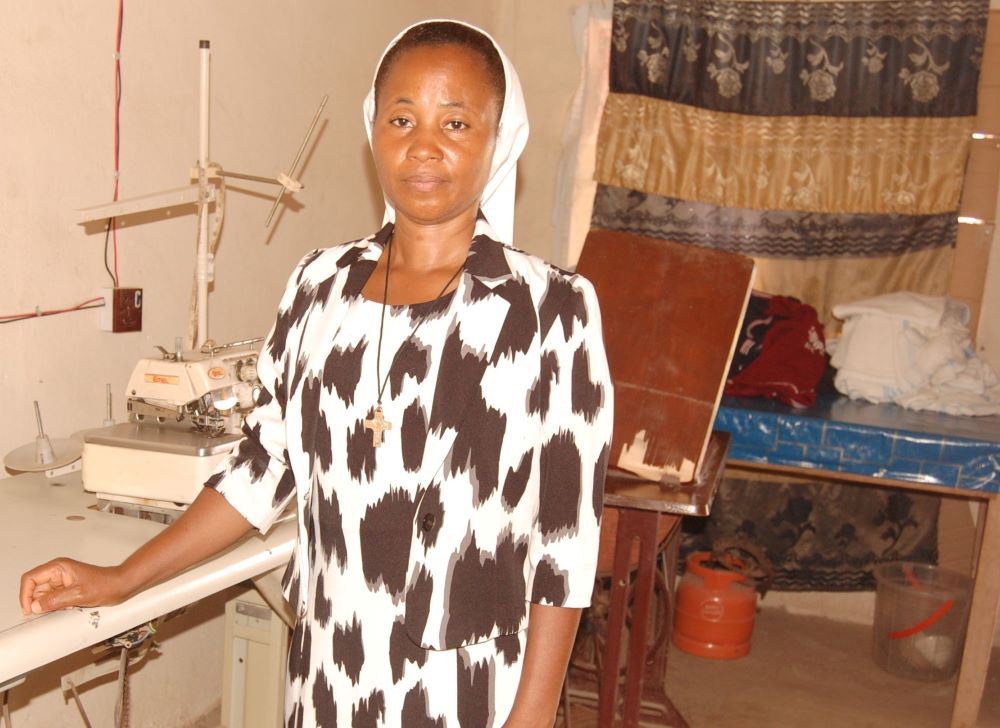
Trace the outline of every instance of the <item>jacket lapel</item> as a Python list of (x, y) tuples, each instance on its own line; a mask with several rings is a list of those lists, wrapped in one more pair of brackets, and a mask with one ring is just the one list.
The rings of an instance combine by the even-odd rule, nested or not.
[[(497, 342), (510, 313), (510, 303), (502, 294), (503, 285), (512, 279), (512, 275), (504, 253), (505, 246), (494, 239), (490, 228), (484, 219), (480, 219), (456, 293), (457, 301), (441, 356), (433, 402), (429, 403), (430, 427), (418, 476), (420, 483), (427, 484), (440, 469), (453, 445), (460, 425), (468, 416), (471, 404), (481, 397), (481, 378), (493, 360)], [(308, 376), (321, 371), (332, 340), (343, 321), (347, 306), (341, 305), (345, 296), (358, 295), (376, 262), (392, 229), (391, 223), (373, 237), (350, 248), (337, 259), (335, 268), (324, 278), (322, 271), (314, 280), (318, 280), (315, 307), (303, 331), (299, 352), (310, 352), (299, 364)], [(307, 409), (303, 417), (303, 428), (311, 433), (312, 441), (305, 450), (314, 452), (319, 406)], [(308, 473), (311, 483), (315, 463), (302, 462), (296, 472)]]
[[(299, 361), (293, 365), (298, 375), (296, 384), (300, 388), (304, 386), (301, 380), (322, 373), (333, 340), (343, 321), (348, 307), (344, 303), (345, 298), (360, 294), (363, 286), (375, 264), (391, 231), (391, 225), (387, 225), (379, 233), (352, 246), (330, 263), (330, 269), (316, 271), (316, 299), (299, 343)], [(302, 428), (309, 438), (303, 438), (302, 461), (293, 465), (296, 472), (307, 474), (306, 482), (313, 483), (315, 462), (309, 453), (315, 453), (318, 418), (320, 414), (318, 389), (314, 406), (303, 407)], [(295, 449), (290, 447), (290, 457), (294, 458)]]
[(510, 312), (511, 303), (501, 294), (503, 285), (513, 277), (504, 253), (505, 246), (493, 239), (485, 220), (480, 220), (456, 295), (458, 301), (441, 354), (434, 395), (429, 414), (429, 431), (418, 476), (421, 484), (427, 485), (439, 471), (454, 443), (460, 426), (470, 413), (470, 405), (482, 398), (481, 381), (484, 373), (492, 364), (498, 339)]

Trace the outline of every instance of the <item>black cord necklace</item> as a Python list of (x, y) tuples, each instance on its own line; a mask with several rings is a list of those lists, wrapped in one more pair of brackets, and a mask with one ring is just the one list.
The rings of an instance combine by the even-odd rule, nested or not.
[[(377, 392), (376, 405), (372, 418), (364, 420), (364, 428), (372, 431), (372, 443), (375, 448), (382, 446), (385, 431), (392, 429), (392, 423), (384, 418), (382, 406), (382, 396), (389, 379), (391, 371), (396, 359), (406, 342), (414, 336), (428, 317), (429, 313), (420, 318), (416, 325), (396, 350), (385, 377), (381, 376), (381, 353), (389, 287), (389, 276), (391, 268), (392, 243), (394, 238), (390, 237), (387, 246), (387, 260), (384, 284), (380, 325), (376, 357), (376, 386)], [(464, 267), (464, 262), (447, 281), (439, 293), (429, 304), (430, 308), (442, 298)]]

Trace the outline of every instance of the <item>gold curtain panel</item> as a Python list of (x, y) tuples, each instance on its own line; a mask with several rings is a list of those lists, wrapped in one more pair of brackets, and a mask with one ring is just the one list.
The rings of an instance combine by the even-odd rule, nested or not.
[(606, 104), (600, 128), (595, 176), (600, 183), (666, 196), (736, 208), (832, 213), (928, 215), (958, 210), (964, 169), (974, 117), (783, 117), (749, 116), (706, 110), (639, 95), (611, 93)]

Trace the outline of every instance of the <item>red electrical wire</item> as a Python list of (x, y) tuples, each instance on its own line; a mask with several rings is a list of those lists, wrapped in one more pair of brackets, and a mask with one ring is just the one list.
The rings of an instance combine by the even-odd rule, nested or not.
[(103, 297), (95, 297), (84, 301), (71, 307), (60, 309), (37, 310), (33, 312), (0, 316), (0, 323), (9, 323), (15, 321), (67, 313), (93, 308), (100, 307), (91, 305), (99, 302), (103, 305)]
[[(114, 191), (113, 201), (119, 201), (120, 134), (121, 74), (121, 64), (120, 60), (123, 23), (123, 6), (124, 0), (119, 0), (117, 17), (116, 40), (114, 60), (115, 95), (114, 128)], [(116, 221), (113, 217), (109, 223), (112, 228), (115, 287), (119, 283)]]

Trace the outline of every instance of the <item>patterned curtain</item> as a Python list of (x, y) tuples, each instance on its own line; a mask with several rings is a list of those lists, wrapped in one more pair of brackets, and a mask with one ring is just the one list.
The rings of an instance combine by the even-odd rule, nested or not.
[(736, 539), (754, 544), (766, 554), (774, 569), (772, 588), (778, 591), (857, 591), (875, 588), (874, 567), (889, 560), (935, 564), (938, 560), (938, 519), (941, 498), (937, 495), (829, 481), (785, 483), (727, 475), (719, 488), (709, 519), (687, 519), (681, 548), (682, 558), (692, 551), (709, 551), (724, 539)]
[(847, 2), (712, 0), (614, 0), (609, 94), (599, 132), (595, 177), (599, 183), (592, 220), (595, 227), (641, 233), (682, 242), (737, 251), (754, 257), (758, 265), (757, 287), (770, 293), (794, 296), (812, 304), (829, 327), (832, 305), (897, 289), (939, 295), (947, 291), (965, 163), (976, 112), (978, 82), (989, 0), (852, 0)]

